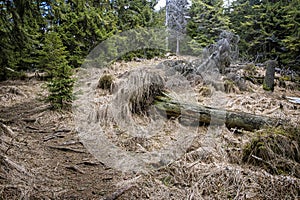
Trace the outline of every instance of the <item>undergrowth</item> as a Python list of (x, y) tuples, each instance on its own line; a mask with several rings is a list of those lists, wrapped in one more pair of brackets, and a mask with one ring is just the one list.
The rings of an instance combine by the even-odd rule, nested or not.
[(300, 178), (300, 127), (295, 128), (290, 127), (286, 128), (271, 128), (267, 129), (262, 132), (257, 132), (255, 137), (249, 143), (245, 145), (243, 149), (242, 162), (251, 165), (257, 166), (262, 168), (272, 174), (281, 175), (290, 175), (295, 177)]

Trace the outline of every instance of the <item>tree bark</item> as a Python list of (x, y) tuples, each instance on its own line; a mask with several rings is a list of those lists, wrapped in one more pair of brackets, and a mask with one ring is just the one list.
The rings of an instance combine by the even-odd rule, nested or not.
[(263, 85), (263, 89), (267, 90), (268, 91), (272, 91), (273, 93), (274, 89), (274, 82), (275, 72), (275, 68), (277, 65), (277, 61), (273, 60), (270, 60), (266, 62), (267, 66), (266, 67), (266, 72), (264, 81)]
[(268, 126), (276, 126), (280, 125), (284, 122), (279, 119), (273, 118), (241, 112), (232, 111), (216, 108), (206, 106), (189, 104), (179, 102), (174, 100), (167, 96), (157, 96), (154, 103), (157, 109), (162, 112), (166, 113), (167, 117), (178, 117), (183, 122), (187, 121), (191, 125), (211, 125), (209, 124), (217, 125), (221, 125), (225, 124), (227, 128), (236, 128), (245, 130), (249, 131), (253, 131)]

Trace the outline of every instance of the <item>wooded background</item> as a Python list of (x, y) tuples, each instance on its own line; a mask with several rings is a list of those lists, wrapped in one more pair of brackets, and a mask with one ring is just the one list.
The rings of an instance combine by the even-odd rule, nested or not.
[[(33, 0), (5, 0), (0, 2), (0, 80), (5, 80), (14, 76), (22, 76), (22, 72), (17, 74), (12, 72), (33, 71), (37, 70), (48, 71), (67, 66), (73, 68), (80, 67), (84, 59), (93, 48), (111, 36), (130, 29), (148, 27), (161, 27), (166, 25), (166, 19), (165, 8), (155, 11), (156, 0)], [(181, 31), (193, 39), (187, 44), (189, 48), (201, 52), (202, 48), (214, 43), (223, 30), (228, 30), (240, 36), (239, 49), (241, 60), (261, 62), (270, 59), (277, 59), (280, 67), (299, 70), (300, 58), (300, 0), (284, 0), (280, 1), (268, 0), (236, 0), (229, 6), (223, 6), (223, 0), (192, 0), (191, 4), (187, 5), (187, 1), (169, 0), (167, 5), (173, 2), (178, 5), (185, 5), (180, 7), (183, 13), (176, 11), (179, 22), (183, 24)], [(163, 52), (155, 51), (147, 54), (136, 51), (128, 59), (135, 57), (153, 57)], [(169, 12), (173, 11), (170, 6)]]

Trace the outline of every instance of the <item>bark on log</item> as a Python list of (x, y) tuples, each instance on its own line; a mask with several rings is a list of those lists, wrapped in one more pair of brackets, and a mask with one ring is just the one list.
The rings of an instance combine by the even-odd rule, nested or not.
[(212, 123), (215, 125), (221, 125), (225, 123), (227, 128), (236, 128), (245, 130), (249, 131), (253, 131), (262, 128), (266, 126), (276, 126), (281, 125), (286, 122), (280, 119), (273, 118), (241, 112), (232, 111), (221, 109), (205, 106), (199, 105), (195, 105), (183, 103), (174, 100), (167, 96), (158, 96), (155, 101), (155, 105), (158, 110), (166, 113), (168, 117), (178, 117), (182, 122), (187, 121), (191, 125), (207, 124), (208, 125)]
[(267, 90), (268, 91), (272, 91), (273, 93), (274, 89), (274, 82), (275, 72), (275, 68), (277, 65), (277, 61), (273, 60), (269, 60), (268, 62), (267, 60), (266, 72), (264, 81), (263, 85), (263, 89)]

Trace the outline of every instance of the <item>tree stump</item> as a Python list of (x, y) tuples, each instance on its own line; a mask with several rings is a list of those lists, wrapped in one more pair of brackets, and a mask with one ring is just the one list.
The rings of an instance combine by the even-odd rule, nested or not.
[(273, 93), (274, 89), (274, 82), (275, 72), (275, 68), (277, 65), (277, 61), (273, 60), (270, 60), (266, 62), (266, 71), (263, 85), (263, 89), (268, 91), (272, 91)]

